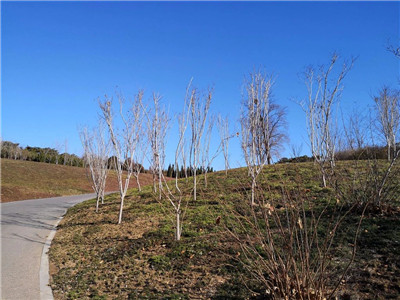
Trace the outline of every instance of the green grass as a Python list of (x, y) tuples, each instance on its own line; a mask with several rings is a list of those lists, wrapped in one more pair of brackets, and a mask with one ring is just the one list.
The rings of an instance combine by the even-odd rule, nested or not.
[[(100, 213), (96, 214), (93, 200), (82, 203), (70, 209), (60, 224), (50, 250), (52, 286), (56, 299), (207, 299), (247, 299), (255, 295), (249, 289), (263, 293), (263, 286), (250, 278), (243, 265), (240, 246), (225, 229), (236, 225), (238, 215), (248, 214), (250, 185), (246, 169), (230, 170), (227, 178), (223, 171), (208, 175), (208, 186), (204, 186), (204, 176), (199, 177), (197, 202), (190, 201), (184, 217), (182, 239), (179, 243), (174, 240), (174, 216), (171, 212), (171, 206), (164, 198), (160, 204), (148, 186), (141, 193), (134, 189), (127, 195), (122, 225), (117, 225), (119, 203), (117, 194), (108, 196), (105, 205), (100, 208)], [(342, 292), (368, 299), (396, 298), (400, 291), (400, 265), (397, 257), (400, 253), (400, 229), (399, 212), (388, 215), (367, 214), (362, 226), (357, 256), (344, 284), (340, 286)], [(336, 196), (333, 188), (321, 188), (317, 170), (311, 163), (267, 166), (259, 179), (259, 187), (263, 187), (263, 196), (279, 210), (283, 192), (292, 195), (301, 194), (312, 201), (313, 209), (317, 211), (328, 205), (326, 216), (335, 213)], [(343, 223), (334, 244), (333, 266), (340, 269), (351, 254), (349, 245), (352, 241), (360, 212), (356, 209)], [(346, 162), (338, 165), (349, 179), (356, 171), (350, 163)], [(190, 199), (192, 182), (181, 179), (181, 186), (186, 198)], [(331, 219), (327, 218), (322, 221), (319, 230), (322, 237), (325, 233)], [(245, 225), (242, 234), (251, 228)], [(310, 214), (308, 206), (306, 214)]]

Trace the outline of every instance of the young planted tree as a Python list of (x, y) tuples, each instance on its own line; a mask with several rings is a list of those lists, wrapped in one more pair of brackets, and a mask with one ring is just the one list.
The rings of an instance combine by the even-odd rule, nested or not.
[(351, 114), (347, 119), (347, 124), (344, 124), (343, 129), (344, 127), (344, 132), (346, 143), (346, 148), (352, 150), (359, 150), (365, 147), (368, 139), (367, 135), (367, 131), (368, 127), (366, 123), (367, 119), (364, 114), (355, 109), (354, 109)]
[(211, 139), (212, 135), (212, 131), (214, 124), (214, 117), (211, 117), (207, 125), (207, 129), (205, 132), (204, 136), (203, 141), (200, 148), (201, 155), (201, 166), (202, 172), (204, 175), (205, 187), (207, 187), (207, 175), (208, 171), (210, 171), (213, 160), (217, 157), (221, 150), (220, 150), (222, 145), (220, 143), (220, 145), (216, 152), (211, 157), (209, 152)]
[(187, 167), (187, 143), (185, 137), (185, 133), (187, 128), (188, 122), (188, 112), (191, 110), (186, 110), (187, 107), (186, 102), (186, 97), (185, 99), (185, 103), (183, 111), (178, 117), (179, 130), (179, 134), (180, 138), (178, 144), (179, 156), (180, 158), (181, 170), (179, 169), (179, 165), (175, 163), (174, 168), (175, 166), (175, 173), (181, 175), (175, 178), (178, 178), (184, 176), (187, 180), (188, 176)]
[(222, 152), (224, 157), (225, 173), (227, 177), (227, 173), (230, 168), (229, 161), (229, 140), (231, 137), (229, 131), (229, 122), (228, 117), (224, 118), (222, 118), (220, 114), (218, 117), (217, 123), (219, 134), (221, 140), (221, 144)]
[(185, 142), (185, 135), (188, 124), (189, 116), (191, 109), (191, 102), (188, 101), (188, 96), (189, 86), (186, 93), (183, 113), (178, 117), (179, 127), (179, 139), (175, 154), (175, 162), (174, 166), (175, 170), (175, 188), (170, 188), (166, 179), (162, 171), (163, 170), (165, 151), (165, 138), (169, 120), (166, 111), (159, 104), (161, 98), (158, 94), (153, 94), (154, 111), (147, 111), (147, 110), (142, 102), (141, 105), (145, 114), (147, 121), (148, 136), (151, 147), (151, 164), (150, 169), (153, 173), (153, 179), (154, 189), (156, 189), (156, 178), (158, 182), (159, 198), (161, 204), (162, 194), (171, 205), (175, 221), (175, 240), (179, 241), (181, 239), (182, 227), (182, 218), (181, 220), (182, 211), (183, 193), (179, 186), (178, 181), (181, 173), (179, 169), (179, 164), (184, 165), (186, 161)]
[(84, 160), (88, 171), (91, 184), (93, 189), (96, 194), (96, 212), (98, 212), (100, 199), (103, 205), (104, 202), (104, 195), (106, 182), (108, 171), (108, 158), (110, 150), (110, 144), (105, 135), (105, 127), (104, 123), (100, 121), (99, 126), (91, 131), (85, 128), (79, 133), (84, 150)]
[(213, 92), (210, 88), (204, 96), (200, 95), (196, 88), (189, 88), (189, 97), (187, 102), (189, 115), (188, 119), (189, 121), (191, 131), (190, 146), (189, 157), (190, 167), (193, 173), (193, 198), (195, 202), (197, 198), (197, 169), (200, 164), (201, 144), (206, 124), (211, 102)]
[[(176, 167), (175, 178), (175, 188), (170, 188), (163, 174), (161, 174), (164, 183), (165, 189), (160, 190), (165, 196), (165, 197), (171, 205), (174, 217), (175, 217), (175, 240), (178, 241), (181, 239), (183, 221), (182, 218), (182, 206), (184, 198), (183, 192), (179, 186), (179, 180), (178, 182), (179, 174), (179, 169), (177, 166), (181, 163), (183, 158), (182, 155), (182, 149), (184, 142), (184, 136), (186, 129), (180, 131), (179, 137), (179, 141), (175, 153), (175, 169)], [(188, 127), (186, 125), (181, 123), (184, 128)]]
[(315, 161), (318, 163), (322, 176), (323, 187), (327, 187), (327, 179), (329, 168), (332, 172), (335, 165), (335, 149), (337, 134), (337, 127), (336, 120), (334, 116), (334, 106), (338, 103), (341, 92), (343, 88), (342, 82), (352, 67), (355, 60), (353, 58), (350, 63), (343, 63), (342, 68), (336, 76), (333, 74), (333, 70), (338, 62), (339, 57), (337, 54), (333, 54), (328, 68), (321, 66), (317, 71), (312, 67), (307, 68), (305, 74), (305, 83), (307, 87), (308, 96), (306, 101), (301, 101), (300, 104), (306, 114), (311, 151)]
[(374, 97), (375, 106), (377, 113), (377, 118), (378, 126), (380, 133), (384, 136), (387, 146), (387, 155), (388, 161), (391, 161), (394, 157), (396, 153), (396, 137), (399, 133), (400, 115), (400, 95), (399, 91), (390, 89), (389, 87), (384, 87), (379, 91), (379, 95)]
[(156, 192), (156, 187), (158, 183), (159, 194), (159, 198), (161, 201), (163, 185), (162, 184), (162, 180), (163, 176), (162, 172), (164, 167), (165, 155), (165, 139), (168, 127), (169, 117), (168, 119), (168, 114), (164, 108), (160, 106), (161, 95), (154, 93), (152, 98), (154, 107), (153, 111), (148, 112), (143, 104), (141, 100), (141, 106), (145, 114), (147, 121), (147, 135), (150, 143), (151, 151), (151, 162), (150, 169), (153, 175), (153, 182), (154, 192)]
[[(229, 156), (228, 152), (229, 140), (234, 137), (239, 135), (238, 133), (234, 134), (229, 134), (228, 118), (224, 119), (219, 115), (217, 120), (214, 116), (209, 119), (206, 132), (205, 132), (201, 147), (201, 164), (202, 174), (204, 174), (205, 186), (207, 188), (207, 173), (211, 170), (212, 172), (212, 163), (219, 155), (222, 152), (224, 156), (225, 164), (225, 173), (227, 176), (227, 171), (229, 168)], [(211, 155), (209, 151), (210, 147), (210, 143), (212, 136), (212, 132), (214, 125), (216, 119), (220, 136), (220, 141), (219, 145), (215, 151)]]
[(191, 104), (190, 97), (191, 93), (190, 88), (192, 80), (191, 80), (186, 90), (184, 101), (183, 112), (178, 116), (179, 130), (179, 137), (177, 146), (175, 152), (175, 187), (174, 189), (175, 193), (172, 192), (167, 183), (166, 184), (167, 190), (166, 197), (171, 204), (174, 211), (175, 217), (175, 238), (178, 242), (181, 238), (183, 221), (181, 219), (182, 209), (181, 209), (183, 198), (183, 193), (179, 186), (178, 181), (180, 174), (179, 165), (183, 166), (185, 178), (187, 178), (186, 156), (185, 137), (186, 132), (188, 125), (189, 119), (189, 115), (191, 111)]
[(275, 150), (279, 149), (286, 138), (283, 129), (285, 125), (285, 110), (271, 100), (271, 90), (273, 83), (272, 77), (268, 77), (259, 71), (249, 75), (245, 82), (245, 92), (242, 103), (241, 129), (242, 133), (242, 148), (250, 177), (252, 181), (251, 205), (255, 204), (254, 198), (257, 177), (267, 163), (271, 163), (272, 156)]
[[(185, 135), (189, 124), (192, 124), (193, 120), (193, 110), (192, 105), (197, 103), (194, 98), (196, 97), (196, 90), (191, 89), (191, 80), (186, 90), (184, 101), (183, 112), (178, 116), (179, 130), (179, 137), (177, 146), (175, 152), (175, 187), (171, 189), (163, 176), (166, 189), (164, 192), (166, 198), (172, 206), (175, 217), (175, 238), (178, 242), (181, 238), (183, 221), (182, 218), (182, 206), (184, 197), (178, 181), (181, 173), (178, 166), (181, 165), (187, 179), (186, 159), (187, 155), (185, 145)], [(193, 148), (193, 139), (191, 144)], [(211, 101), (211, 95), (209, 99)], [(191, 150), (190, 154), (192, 154)], [(192, 136), (193, 138), (193, 131)]]
[[(118, 130), (114, 122), (113, 103), (113, 99), (106, 96), (103, 101), (99, 101), (99, 105), (104, 119), (108, 127), (110, 137), (114, 152), (115, 159), (114, 159), (120, 195), (120, 207), (118, 221), (119, 225), (122, 221), (122, 217), (124, 201), (129, 185), (130, 179), (133, 173), (134, 167), (134, 157), (138, 142), (139, 137), (138, 136), (141, 132), (142, 117), (143, 113), (141, 109), (141, 102), (143, 95), (143, 91), (141, 91), (134, 97), (136, 98), (125, 113), (123, 109), (123, 105), (126, 99), (120, 94), (117, 94), (120, 109), (119, 110), (119, 115), (122, 122), (123, 130)], [(124, 174), (123, 169), (126, 169), (126, 174)]]
[(179, 129), (179, 140), (177, 148), (177, 151), (181, 151), (178, 153), (176, 153), (180, 159), (179, 161), (181, 165), (181, 170), (179, 169), (179, 165), (175, 162), (175, 170), (176, 174), (181, 174), (177, 178), (181, 177), (184, 175), (187, 180), (188, 176), (188, 170), (187, 159), (188, 155), (187, 150), (187, 142), (185, 136), (188, 125), (188, 122), (191, 110), (191, 102), (192, 92), (191, 87), (193, 79), (192, 77), (187, 87), (184, 100), (184, 104), (182, 113), (177, 116)]
[(140, 183), (139, 176), (144, 170), (143, 165), (144, 161), (147, 151), (146, 138), (145, 133), (143, 130), (142, 133), (138, 135), (138, 140), (137, 151), (135, 151), (134, 157), (133, 174), (136, 179), (136, 182), (138, 186), (139, 191), (142, 191)]

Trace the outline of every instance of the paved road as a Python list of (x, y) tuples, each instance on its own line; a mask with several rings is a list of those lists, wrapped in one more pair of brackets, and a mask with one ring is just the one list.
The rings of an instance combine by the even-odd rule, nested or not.
[[(78, 203), (95, 197), (94, 193), (85, 195), (71, 196), (53, 198), (19, 201), (0, 204), (1, 212), (1, 279), (0, 294), (2, 300), (47, 299), (52, 297), (42, 293), (41, 298), (40, 282), (49, 279), (43, 273), (43, 264), (42, 267), (42, 279), (40, 279), (40, 272), (41, 260), (43, 249), (46, 249), (46, 240), (55, 225), (68, 208)], [(44, 270), (47, 276), (48, 270)]]

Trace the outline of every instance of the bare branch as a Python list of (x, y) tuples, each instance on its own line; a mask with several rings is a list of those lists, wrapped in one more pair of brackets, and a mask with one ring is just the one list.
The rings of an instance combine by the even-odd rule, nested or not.
[(287, 137), (283, 130), (286, 124), (285, 118), (286, 114), (286, 110), (272, 101), (271, 91), (273, 84), (272, 76), (268, 77), (259, 71), (251, 74), (245, 81), (245, 88), (246, 92), (243, 98), (242, 107), (241, 125), (242, 133), (242, 148), (247, 167), (248, 167), (248, 172), (252, 179), (252, 188), (251, 205), (254, 205), (254, 191), (256, 184), (256, 179), (262, 170), (264, 165), (271, 162), (274, 151), (277, 151)]
[(334, 117), (334, 107), (337, 103), (340, 97), (341, 92), (343, 88), (342, 82), (354, 64), (355, 58), (351, 59), (350, 63), (344, 62), (340, 71), (336, 76), (332, 73), (339, 58), (338, 54), (334, 53), (331, 58), (330, 65), (326, 68), (322, 65), (317, 72), (313, 67), (307, 67), (304, 76), (305, 84), (307, 88), (308, 94), (307, 100), (298, 102), (306, 114), (311, 151), (315, 161), (319, 164), (322, 176), (323, 185), (326, 187), (327, 167), (328, 162), (332, 172), (335, 165), (335, 151), (337, 135), (335, 131), (336, 126), (336, 121)]
[[(114, 115), (112, 109), (113, 99), (106, 96), (104, 97), (103, 101), (99, 100), (99, 104), (102, 114), (102, 116), (106, 123), (109, 130), (110, 137), (113, 147), (115, 158), (116, 156), (115, 166), (119, 188), (120, 196), (120, 206), (118, 224), (122, 223), (122, 217), (124, 201), (129, 185), (130, 179), (134, 170), (134, 158), (141, 130), (142, 112), (140, 104), (143, 96), (143, 91), (139, 91), (135, 98), (135, 99), (127, 111), (122, 110), (125, 99), (122, 94), (118, 93), (117, 96), (119, 104), (119, 115), (123, 125), (122, 130), (118, 130), (114, 122)], [(125, 168), (127, 174), (122, 174)]]

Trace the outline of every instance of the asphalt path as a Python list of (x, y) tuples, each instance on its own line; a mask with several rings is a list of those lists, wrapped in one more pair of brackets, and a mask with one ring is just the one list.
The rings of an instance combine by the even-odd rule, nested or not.
[(1, 214), (1, 279), (0, 294), (2, 300), (48, 299), (52, 299), (51, 291), (48, 286), (48, 265), (46, 253), (50, 244), (51, 239), (55, 232), (54, 226), (58, 223), (68, 208), (82, 201), (94, 198), (96, 194), (87, 194), (83, 195), (71, 196), (41, 199), (19, 201), (0, 204)]

